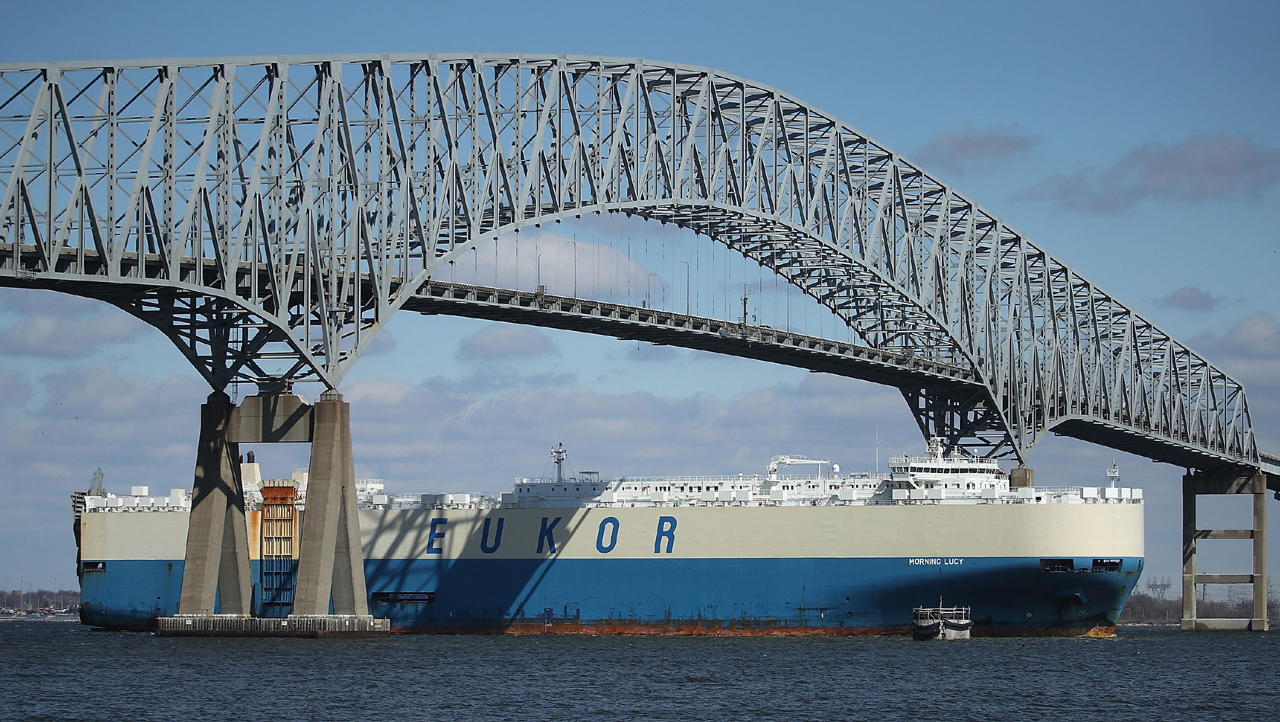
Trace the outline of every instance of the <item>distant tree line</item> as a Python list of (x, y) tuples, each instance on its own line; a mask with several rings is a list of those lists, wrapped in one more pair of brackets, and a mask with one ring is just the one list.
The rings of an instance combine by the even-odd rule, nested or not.
[[(1119, 620), (1121, 624), (1179, 624), (1182, 616), (1182, 600), (1180, 596), (1166, 599), (1161, 599), (1135, 590), (1128, 599)], [(1221, 600), (1201, 600), (1197, 602), (1197, 616), (1203, 618), (1251, 618), (1253, 611), (1253, 596), (1241, 594), (1239, 599)], [(1271, 595), (1268, 601), (1268, 617), (1275, 623), (1280, 620), (1280, 600), (1275, 595)]]
[(42, 589), (33, 591), (5, 590), (0, 590), (0, 608), (19, 610), (36, 610), (51, 607), (55, 609), (73, 609), (78, 608), (80, 601), (80, 594), (78, 590), (61, 590), (57, 591)]

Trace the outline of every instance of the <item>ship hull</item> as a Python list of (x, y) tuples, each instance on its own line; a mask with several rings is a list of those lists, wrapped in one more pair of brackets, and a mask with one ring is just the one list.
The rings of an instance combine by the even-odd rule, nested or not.
[[(1112, 629), (1143, 568), (1141, 505), (992, 505), (923, 508), (893, 507), (688, 508), (473, 510), (361, 510), (366, 579), (372, 615), (390, 619), (393, 631), (408, 633), (763, 635), (910, 634), (913, 607), (943, 603), (972, 608), (975, 635), (1097, 634)], [(83, 621), (99, 628), (152, 629), (156, 618), (177, 613), (186, 528), (146, 529), (158, 517), (186, 514), (85, 514), (87, 527), (113, 520), (117, 554), (96, 553), (112, 547), (110, 533), (86, 528), (82, 581)], [(256, 586), (260, 561), (251, 561)]]
[[(974, 635), (1073, 635), (1112, 627), (1140, 574), (1141, 558), (1123, 558), (1120, 572), (1042, 572), (1039, 559), (965, 559), (964, 569), (926, 570), (909, 566), (910, 559), (769, 559), (699, 560), (677, 564), (674, 560), (560, 561), (539, 566), (518, 560), (459, 560), (446, 564), (413, 560), (366, 560), (366, 583), (371, 592), (371, 614), (391, 620), (394, 633), (719, 635), (732, 636), (826, 635), (910, 633), (912, 607), (940, 598), (986, 612), (974, 616)], [(157, 617), (176, 615), (183, 560), (110, 560), (105, 571), (85, 574), (81, 622), (97, 628), (154, 631)], [(432, 601), (398, 601), (388, 596), (434, 589)], [(538, 589), (527, 589), (532, 578)]]

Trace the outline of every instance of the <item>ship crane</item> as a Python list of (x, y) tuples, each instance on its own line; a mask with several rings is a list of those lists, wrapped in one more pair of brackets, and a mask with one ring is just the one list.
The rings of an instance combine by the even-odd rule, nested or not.
[(831, 462), (827, 460), (812, 459), (806, 456), (781, 455), (772, 457), (767, 467), (768, 476), (766, 480), (773, 481), (778, 481), (777, 473), (781, 467), (796, 465), (819, 465), (819, 476), (821, 476), (821, 469), (822, 465), (829, 465)]

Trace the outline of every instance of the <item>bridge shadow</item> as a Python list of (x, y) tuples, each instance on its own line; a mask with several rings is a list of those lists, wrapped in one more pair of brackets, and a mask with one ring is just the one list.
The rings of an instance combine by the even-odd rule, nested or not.
[[(370, 599), (370, 611), (374, 616), (392, 619), (392, 627), (401, 632), (483, 632), (500, 633), (515, 625), (575, 624), (580, 618), (577, 609), (529, 608), (529, 603), (555, 568), (562, 563), (562, 556), (587, 519), (586, 508), (556, 509), (442, 509), (396, 510), (363, 516), (362, 521), (377, 519), (376, 525), (364, 534), (366, 584)], [(550, 524), (556, 552), (544, 548), (545, 556), (536, 556), (541, 526)], [(448, 528), (469, 525), (461, 539)]]

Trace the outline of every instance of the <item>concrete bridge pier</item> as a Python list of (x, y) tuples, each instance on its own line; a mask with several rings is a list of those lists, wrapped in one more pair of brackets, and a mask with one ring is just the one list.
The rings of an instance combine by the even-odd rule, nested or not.
[[(1268, 596), (1266, 556), (1266, 504), (1268, 492), (1268, 476), (1261, 472), (1245, 475), (1228, 472), (1197, 471), (1183, 476), (1183, 550), (1184, 560), (1182, 582), (1183, 611), (1181, 623), (1183, 631), (1217, 631), (1236, 630), (1269, 631), (1267, 604)], [(1207, 494), (1251, 494), (1253, 498), (1252, 528), (1240, 530), (1199, 530), (1197, 520), (1197, 498)], [(1203, 618), (1198, 615), (1196, 592), (1198, 584), (1247, 584), (1253, 586), (1253, 606), (1251, 618)], [(1219, 539), (1252, 540), (1252, 574), (1201, 574), (1197, 566), (1197, 546), (1199, 541)]]
[[(157, 620), (160, 636), (239, 636), (364, 637), (389, 635), (389, 620), (372, 618), (368, 612), (350, 430), (350, 407), (336, 391), (327, 391), (314, 406), (298, 395), (268, 392), (246, 399), (237, 409), (225, 394), (216, 391), (202, 407), (202, 423), (179, 615)], [(306, 510), (302, 517), (293, 613), (287, 618), (251, 618), (251, 585), (242, 485), (238, 462), (238, 443), (312, 442)], [(220, 614), (214, 615), (215, 594), (221, 599)]]
[(232, 424), (235, 408), (225, 393), (216, 390), (201, 407), (201, 424), (179, 608), (181, 614), (213, 615), (216, 601), (220, 601), (220, 613), (228, 615), (249, 615), (251, 611), (251, 583), (243, 491), (238, 460), (238, 444), (229, 440), (228, 432)]
[(293, 616), (329, 615), (332, 600), (332, 614), (368, 616), (368, 608), (357, 505), (350, 425), (350, 407), (336, 391), (329, 390), (314, 406), (314, 420), (306, 511), (301, 530), (297, 584), (294, 599)]

